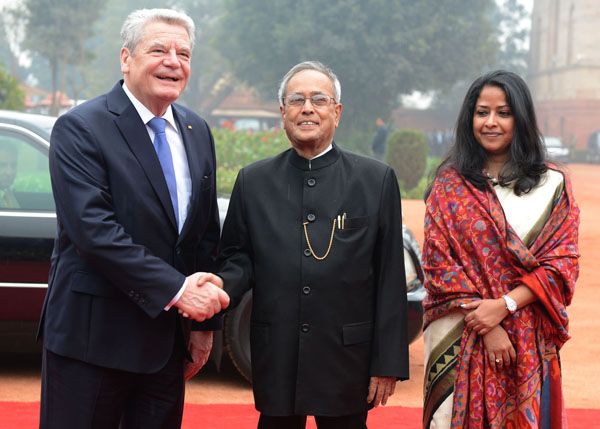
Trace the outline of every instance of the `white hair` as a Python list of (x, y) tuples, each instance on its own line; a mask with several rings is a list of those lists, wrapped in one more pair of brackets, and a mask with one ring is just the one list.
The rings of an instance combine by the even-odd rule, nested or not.
[(332, 83), (333, 95), (335, 102), (339, 103), (341, 100), (341, 85), (336, 75), (332, 70), (332, 69), (320, 62), (316, 61), (306, 61), (298, 64), (291, 68), (286, 74), (281, 81), (278, 93), (278, 97), (280, 106), (283, 106), (283, 100), (287, 94), (287, 87), (290, 80), (293, 76), (302, 71), (309, 70), (315, 70), (324, 74), (330, 79)]
[(142, 41), (144, 26), (151, 21), (158, 21), (183, 26), (187, 31), (190, 42), (190, 46), (193, 50), (195, 39), (195, 25), (192, 19), (185, 13), (170, 9), (139, 9), (130, 13), (124, 22), (121, 31), (121, 36), (123, 40), (123, 48), (127, 48), (133, 56), (138, 45)]

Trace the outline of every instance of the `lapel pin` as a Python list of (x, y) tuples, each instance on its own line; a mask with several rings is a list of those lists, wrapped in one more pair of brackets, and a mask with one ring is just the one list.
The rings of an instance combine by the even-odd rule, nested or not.
[(193, 128), (191, 127), (193, 126), (189, 125), (186, 127), (190, 130)]

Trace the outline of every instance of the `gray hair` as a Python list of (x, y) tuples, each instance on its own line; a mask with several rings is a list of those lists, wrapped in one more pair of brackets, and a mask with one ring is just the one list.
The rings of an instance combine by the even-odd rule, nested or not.
[(139, 9), (130, 13), (124, 22), (121, 31), (121, 36), (123, 40), (123, 48), (127, 48), (133, 56), (137, 47), (143, 38), (143, 31), (146, 24), (151, 21), (157, 21), (164, 22), (168, 24), (180, 25), (184, 27), (188, 34), (190, 42), (190, 48), (193, 49), (195, 38), (195, 25), (192, 19), (184, 13), (170, 9)]
[(333, 96), (336, 102), (340, 103), (341, 97), (341, 85), (336, 75), (332, 70), (332, 69), (320, 62), (316, 61), (305, 61), (294, 66), (288, 71), (281, 81), (278, 93), (278, 97), (280, 106), (283, 106), (283, 100), (287, 94), (287, 87), (291, 78), (298, 73), (307, 70), (314, 70), (322, 73), (328, 77), (332, 81)]

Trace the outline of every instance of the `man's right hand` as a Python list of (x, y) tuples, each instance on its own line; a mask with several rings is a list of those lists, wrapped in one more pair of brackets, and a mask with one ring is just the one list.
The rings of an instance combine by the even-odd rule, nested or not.
[(212, 317), (220, 311), (228, 307), (230, 300), (228, 294), (222, 290), (223, 283), (221, 278), (211, 273), (195, 273), (187, 277), (184, 291), (181, 297), (175, 304), (179, 311), (184, 317), (188, 317), (200, 322)]

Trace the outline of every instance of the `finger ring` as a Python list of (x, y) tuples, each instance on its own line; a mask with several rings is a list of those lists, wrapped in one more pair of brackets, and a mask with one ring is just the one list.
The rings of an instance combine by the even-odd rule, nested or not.
[(497, 363), (501, 363), (502, 361), (502, 359), (495, 359), (496, 364)]

